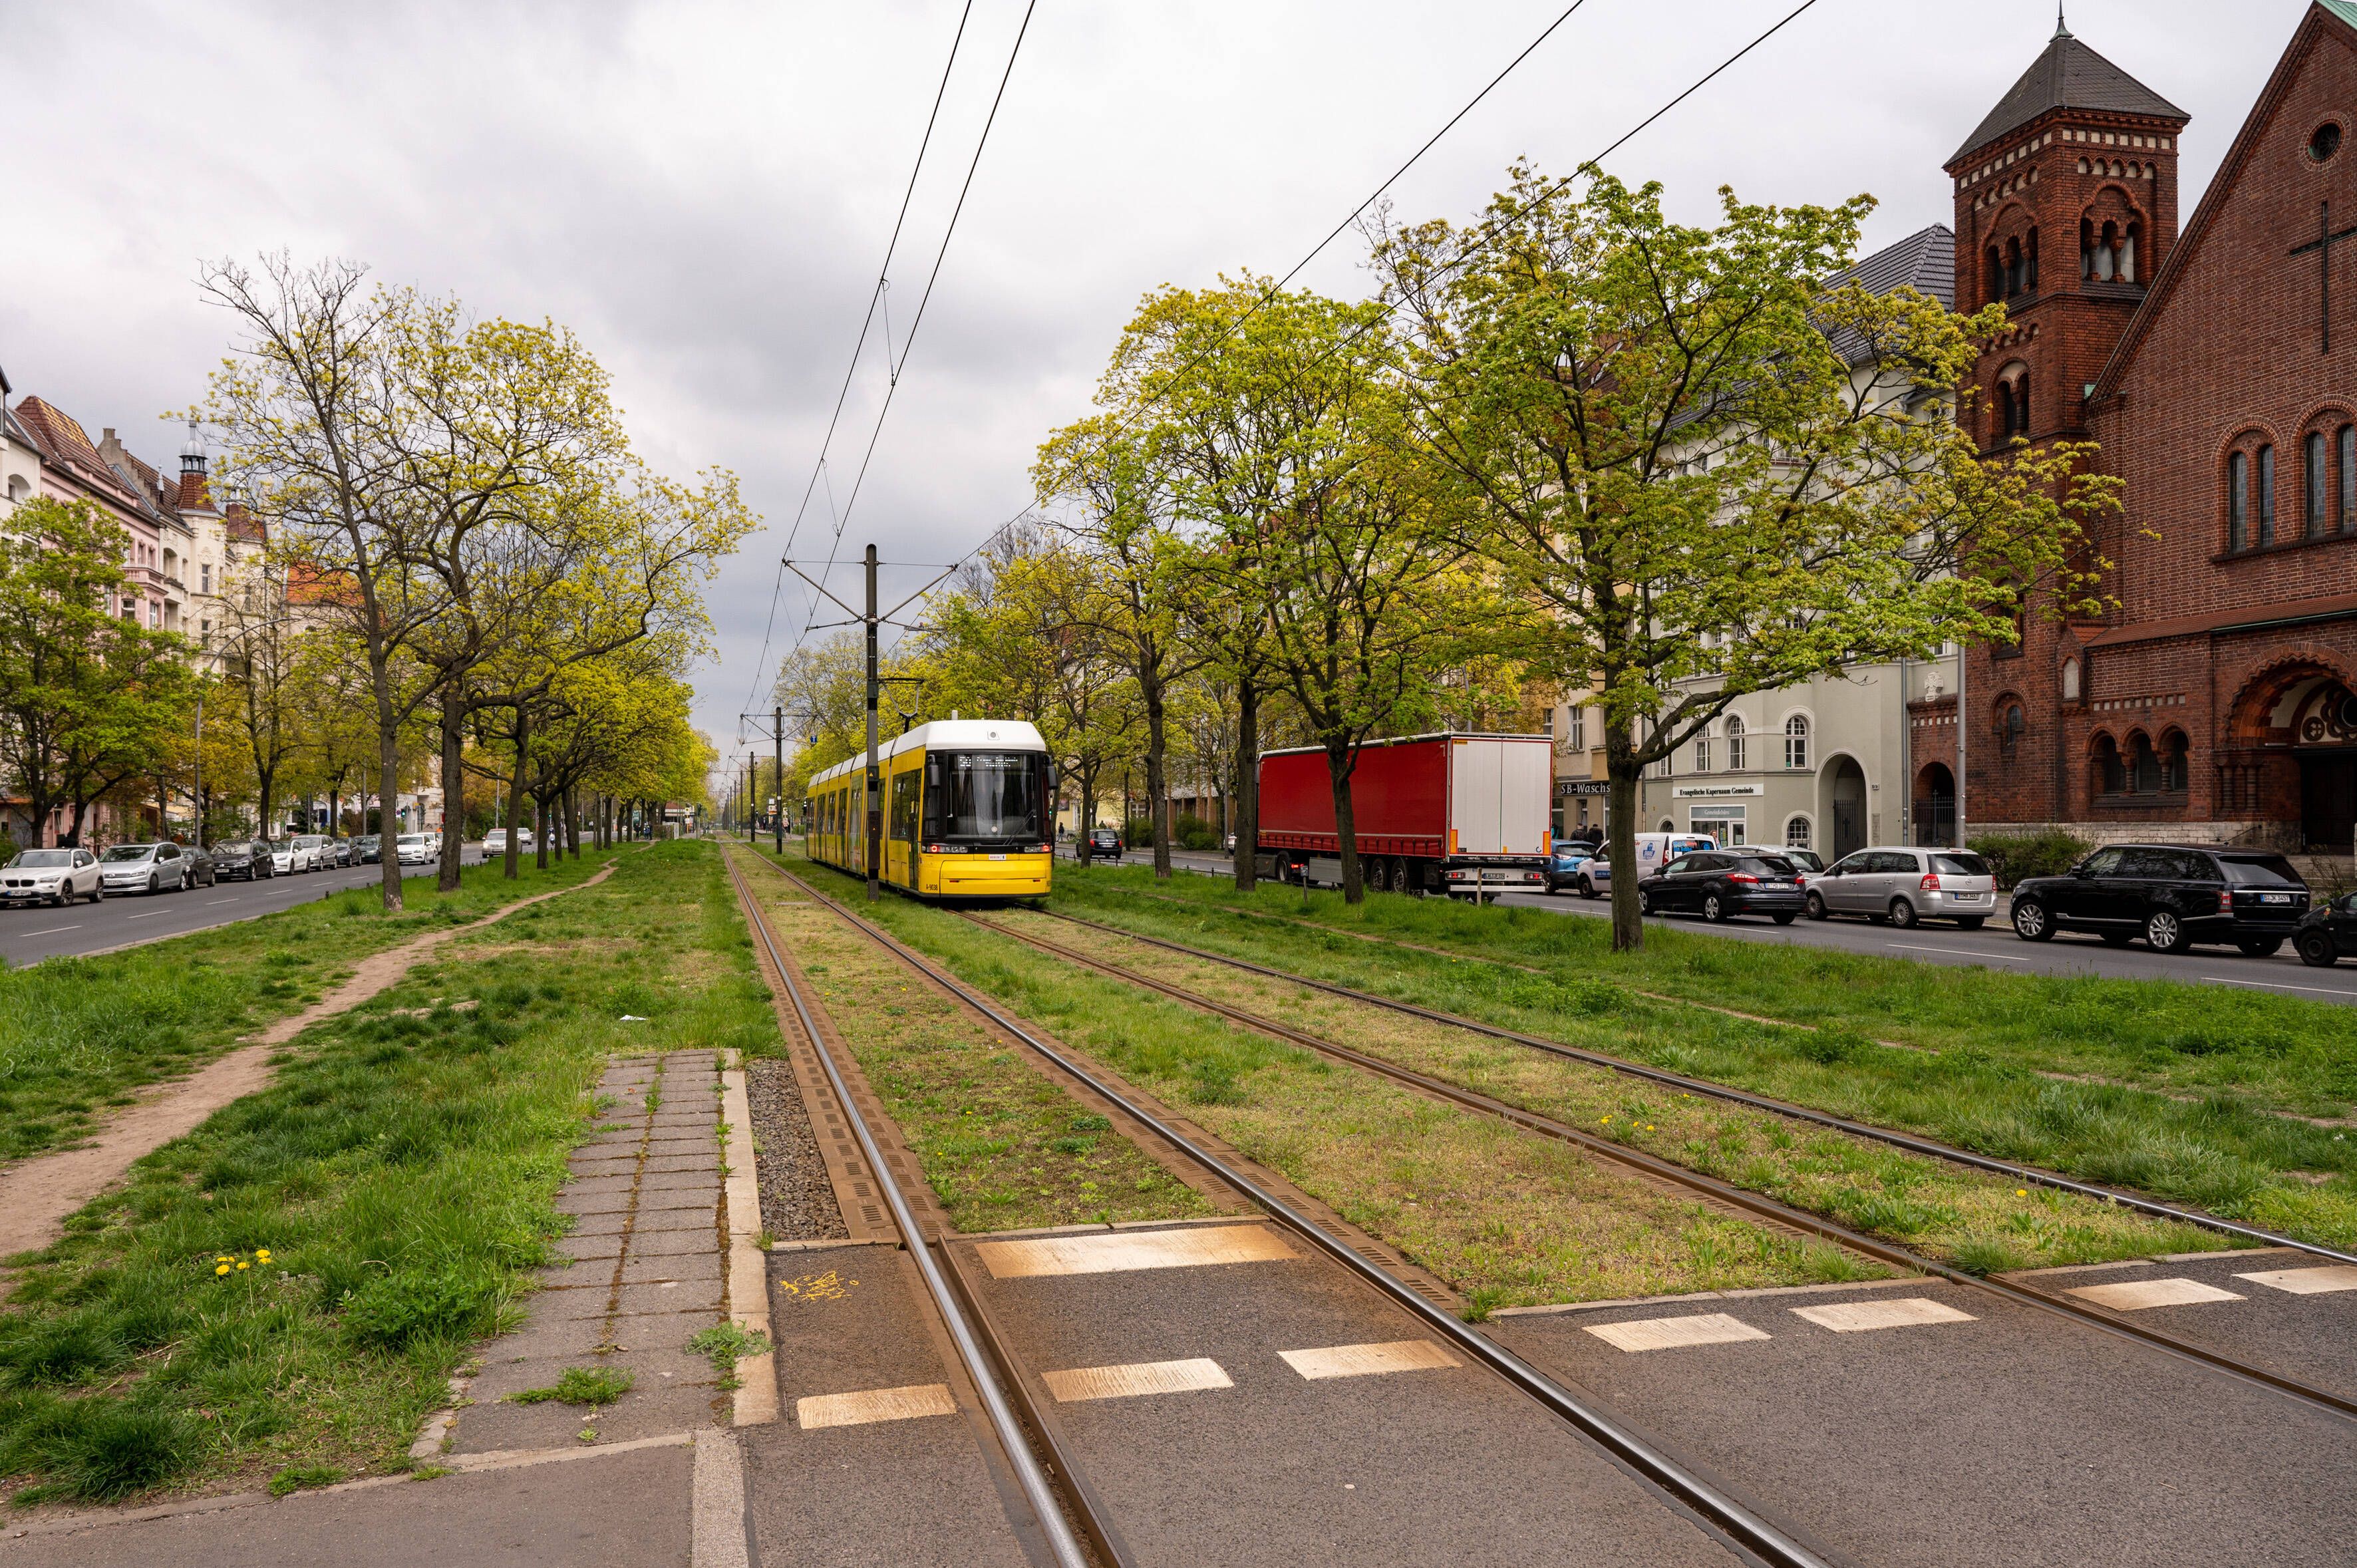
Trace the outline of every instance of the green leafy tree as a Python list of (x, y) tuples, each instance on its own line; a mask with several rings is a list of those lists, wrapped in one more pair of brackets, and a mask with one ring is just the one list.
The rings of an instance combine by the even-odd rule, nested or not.
[[(2091, 606), (2104, 564), (2088, 544), (2086, 523), (2115, 501), (2113, 482), (2084, 472), (2087, 446), (2062, 443), (1982, 460), (1955, 412), (1982, 341), (2004, 323), (2000, 306), (1964, 320), (1910, 288), (1878, 295), (1833, 281), (1852, 261), (1869, 199), (1787, 209), (1742, 204), (1727, 191), (1715, 226), (1678, 225), (1663, 214), (1658, 186), (1631, 188), (1593, 171), (1560, 183), (1519, 166), (1476, 231), (1437, 221), (1382, 236), (1376, 267), (1407, 323), (1409, 381), (1423, 439), (1464, 494), (1452, 511), (1514, 606), (1518, 652), (1563, 690), (1593, 691), (1605, 726), (1613, 862), (1632, 866), (1637, 779), (1742, 695), (1897, 658), (1929, 658), (1947, 639), (2011, 641), (2026, 598), (2061, 611)], [(1615, 946), (1641, 944), (1634, 877), (1612, 879)]]

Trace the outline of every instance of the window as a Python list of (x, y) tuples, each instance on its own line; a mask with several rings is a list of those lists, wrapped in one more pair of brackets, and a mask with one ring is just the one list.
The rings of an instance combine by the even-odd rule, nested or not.
[(2008, 698), (2000, 703), (1996, 717), (1996, 735), (2001, 747), (2008, 753), (2015, 748), (2026, 732), (2026, 711), (2020, 703)]
[(2159, 749), (2159, 789), (2164, 792), (2183, 792), (2188, 788), (2190, 746), (2186, 736), (2180, 731), (2171, 730), (2164, 735)]
[(2248, 456), (2243, 452), (2237, 451), (2230, 455), (2228, 466), (2228, 547), (2231, 552), (2239, 552), (2248, 548)]
[(2137, 794), (2158, 793), (2161, 788), (2161, 766), (2159, 758), (2148, 736), (2140, 733), (2132, 736), (2128, 766), (2128, 778), (2131, 789)]
[(1809, 766), (1809, 721), (1805, 716), (1795, 715), (1788, 720), (1784, 727), (1784, 766), (1789, 769), (1806, 769)]
[(1748, 832), (1746, 823), (1747, 809), (1742, 806), (1714, 805), (1695, 807), (1690, 811), (1689, 832), (1698, 834), (1708, 834), (1720, 845), (1745, 843)]
[(1696, 734), (1695, 744), (1695, 771), (1698, 773), (1709, 773), (1712, 769), (1712, 740), (1706, 725)]
[(2256, 547), (2264, 548), (2273, 543), (2273, 525), (2275, 510), (2275, 453), (2271, 445), (2263, 445), (2257, 449), (2255, 465), (2257, 469), (2254, 541)]
[(2061, 697), (2064, 703), (2079, 702), (2081, 694), (2081, 668), (2079, 662), (2074, 659), (2065, 660), (2061, 672)]
[(2312, 160), (2320, 163), (2330, 160), (2337, 152), (2342, 141), (2342, 129), (2339, 124), (2329, 121), (2319, 125), (2312, 134), (2308, 145), (2308, 152)]
[(1587, 749), (1585, 707), (1574, 705), (1566, 708), (1566, 746), (1574, 751)]
[(2303, 441), (2303, 521), (2305, 536), (2311, 539), (2322, 536), (2327, 530), (2329, 485), (2327, 439), (2322, 432), (2310, 432)]
[(1785, 824), (1783, 841), (1785, 847), (1796, 849), (1812, 849), (1812, 825), (1808, 817), (1797, 815), (1789, 819)]
[(212, 565), (209, 563), (200, 564), (200, 580), (201, 591), (210, 594), (212, 590)]
[(2343, 532), (2357, 532), (2357, 424), (2342, 424), (2337, 434), (2339, 477), (2336, 508), (2337, 526)]
[(2093, 791), (2101, 795), (2115, 795), (2124, 792), (2126, 786), (2125, 773), (2116, 742), (2107, 735), (2097, 736), (2091, 769)]
[(1729, 714), (1725, 721), (1728, 770), (1742, 771), (1746, 766), (1745, 726), (1740, 714)]

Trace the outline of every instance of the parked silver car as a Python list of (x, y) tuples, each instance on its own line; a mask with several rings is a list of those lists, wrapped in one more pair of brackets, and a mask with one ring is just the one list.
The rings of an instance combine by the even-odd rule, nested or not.
[(192, 885), (197, 861), (174, 843), (117, 844), (105, 850), (100, 857), (103, 888), (110, 892), (159, 892), (166, 889), (179, 891)]
[(37, 848), (21, 851), (0, 868), (0, 903), (46, 901), (61, 906), (79, 897), (96, 902), (103, 897), (102, 873), (94, 855), (85, 848)]
[(1819, 920), (1835, 914), (1858, 916), (1906, 929), (1923, 919), (1952, 920), (1963, 929), (1977, 929), (1996, 909), (1995, 883), (1989, 867), (1980, 856), (1967, 850), (1897, 846), (1863, 849), (1807, 879), (1807, 913)]
[(311, 871), (328, 869), (332, 865), (332, 851), (328, 838), (321, 834), (298, 834), (290, 841), (293, 850), (293, 869), (296, 871)]

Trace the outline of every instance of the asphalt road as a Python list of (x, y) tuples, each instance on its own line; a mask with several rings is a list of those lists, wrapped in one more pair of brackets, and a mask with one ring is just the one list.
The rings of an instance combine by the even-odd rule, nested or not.
[[(99, 904), (75, 903), (61, 908), (39, 905), (0, 908), (0, 957), (12, 968), (52, 957), (83, 954), (161, 937), (179, 935), (316, 901), (328, 892), (379, 884), (382, 868), (374, 864), (277, 876), (252, 883), (233, 881), (154, 895), (111, 895)], [(468, 844), (463, 851), (466, 865), (481, 860), (480, 845)], [(434, 875), (432, 865), (404, 868), (405, 876)]]
[[(1764, 918), (1741, 918), (1706, 929), (1714, 935), (1761, 942), (1824, 948), (1942, 965), (1983, 967), (2016, 972), (2163, 980), (2253, 989), (2344, 1004), (2357, 1004), (2357, 961), (2321, 970), (2302, 965), (2288, 947), (2271, 958), (2249, 958), (2230, 948), (2199, 948), (2175, 957), (2154, 953), (2140, 944), (2114, 949), (2089, 936), (2064, 933), (2043, 944), (2022, 941), (2005, 922), (2001, 917), (1975, 933), (1945, 925), (1923, 924), (1906, 931), (1850, 918), (1800, 922), (1781, 929)], [(1568, 892), (1555, 896), (1519, 893), (1499, 895), (1498, 901), (1573, 917), (1606, 918), (1609, 906), (1604, 897), (1591, 902)], [(1223, 876), (1233, 874), (1227, 855), (1174, 851), (1173, 864), (1180, 869)], [(1655, 917), (1648, 922), (1706, 929), (1697, 917)], [(1135, 851), (1124, 855), (1125, 864), (1150, 865), (1151, 852)]]

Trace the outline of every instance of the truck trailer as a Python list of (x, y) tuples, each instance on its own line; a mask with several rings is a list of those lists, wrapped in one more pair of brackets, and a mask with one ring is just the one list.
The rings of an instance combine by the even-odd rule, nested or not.
[[(1551, 832), (1552, 743), (1548, 736), (1441, 733), (1369, 742), (1359, 752), (1351, 783), (1355, 841), (1367, 886), (1403, 892), (1466, 894), (1544, 888)], [(1259, 761), (1259, 875), (1307, 885), (1340, 885), (1340, 844), (1326, 756), (1322, 748), (1306, 747), (1265, 752)]]

